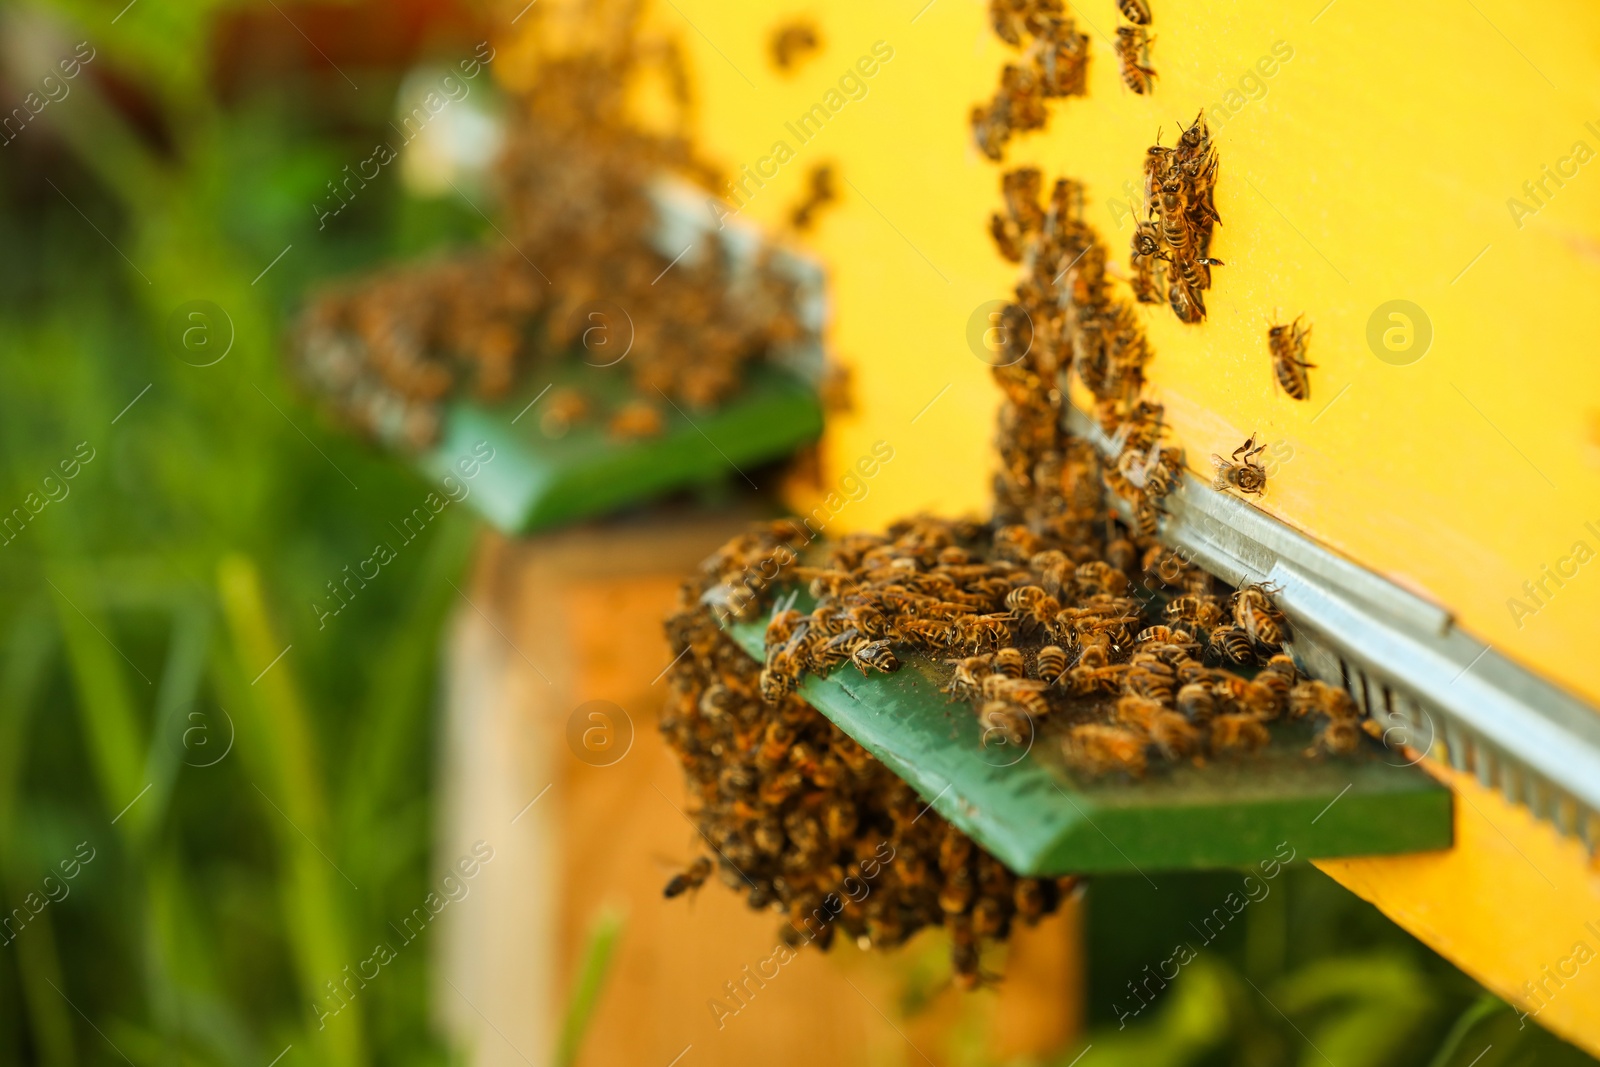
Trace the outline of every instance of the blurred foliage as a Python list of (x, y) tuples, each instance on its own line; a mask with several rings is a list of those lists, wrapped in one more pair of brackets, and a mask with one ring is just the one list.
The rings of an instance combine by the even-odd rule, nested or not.
[[(419, 477), (326, 422), (281, 371), (284, 327), (309, 283), (478, 235), (483, 221), (465, 204), (409, 200), (394, 173), (381, 174), (336, 224), (319, 233), (311, 203), (382, 134), (409, 54), (352, 63), (358, 92), (320, 61), (220, 93), (213, 50), (224, 20), (251, 17), (300, 48), (287, 13), (273, 4), (141, 1), (135, 5), (66, 0), (5, 10), (7, 110), (33, 83), (18, 50), (34, 46), (49, 64), (86, 39), (97, 53), (70, 88), (0, 150), (0, 428), (0, 515), (11, 516), (0, 564), (0, 896), (14, 922), (0, 938), (0, 1063), (268, 1063), (292, 1045), (282, 1064), (442, 1063), (452, 1059), (429, 1027), (426, 947), (402, 952), (320, 1029), (314, 1008), (428, 892), (437, 647), (474, 532), (469, 516), (450, 508), (322, 629), (310, 605), (430, 490)], [(214, 366), (192, 367), (167, 342), (174, 310), (192, 300), (214, 301), (231, 321), (232, 346)]]

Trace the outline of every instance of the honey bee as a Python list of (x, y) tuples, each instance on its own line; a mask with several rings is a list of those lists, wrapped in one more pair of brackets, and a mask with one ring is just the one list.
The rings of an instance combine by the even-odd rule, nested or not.
[(1353, 753), (1360, 745), (1362, 732), (1356, 720), (1345, 718), (1330, 718), (1317, 736), (1315, 749), (1335, 755), (1347, 755)]
[(1035, 668), (1036, 677), (1050, 685), (1056, 685), (1066, 673), (1068, 666), (1067, 652), (1059, 646), (1054, 644), (1041, 647), (1036, 653)]
[(1232, 625), (1223, 625), (1215, 628), (1210, 635), (1209, 649), (1224, 658), (1233, 662), (1245, 665), (1253, 664), (1256, 660), (1255, 649), (1248, 632), (1240, 627)]
[(1192, 682), (1184, 685), (1177, 691), (1175, 701), (1178, 711), (1192, 723), (1201, 724), (1209, 723), (1216, 713), (1216, 702), (1211, 690), (1207, 685), (1197, 682)]
[(787, 72), (794, 68), (803, 56), (818, 49), (820, 45), (818, 33), (813, 25), (801, 20), (780, 25), (774, 32), (770, 42), (770, 52), (773, 63), (779, 70)]
[(944, 661), (954, 667), (951, 679), (943, 691), (950, 692), (974, 694), (980, 692), (983, 680), (991, 671), (991, 655), (980, 655), (958, 659), (951, 659)]
[(954, 621), (954, 633), (956, 643), (969, 646), (975, 650), (987, 645), (998, 648), (1011, 637), (1010, 614), (970, 615), (959, 616)]
[(1298, 400), (1309, 399), (1309, 380), (1306, 371), (1316, 366), (1305, 361), (1306, 341), (1311, 328), (1301, 326), (1301, 318), (1297, 318), (1290, 324), (1276, 324), (1271, 326), (1268, 332), (1268, 341), (1275, 377), (1278, 384), (1289, 397)]
[(1027, 585), (1012, 590), (1005, 599), (1005, 605), (1016, 617), (1029, 626), (1045, 627), (1061, 609), (1060, 603), (1039, 586)]
[(1026, 676), (1026, 662), (1021, 652), (1014, 648), (1007, 647), (999, 649), (993, 654), (991, 664), (994, 672), (1013, 679), (1019, 679)]
[(1169, 280), (1168, 289), (1168, 303), (1179, 320), (1187, 324), (1197, 324), (1206, 318), (1207, 312), (1201, 291), (1180, 274), (1173, 273)]
[(1160, 304), (1163, 298), (1162, 262), (1170, 260), (1161, 245), (1161, 231), (1156, 221), (1148, 220), (1137, 224), (1132, 240), (1132, 251), (1129, 262), (1135, 275), (1132, 283), (1135, 296), (1139, 303)]
[(1259, 645), (1265, 648), (1279, 648), (1284, 638), (1283, 617), (1273, 604), (1264, 586), (1257, 584), (1244, 586), (1233, 597), (1231, 606), (1235, 624)]
[(1211, 460), (1217, 471), (1211, 487), (1220, 491), (1232, 488), (1243, 494), (1260, 495), (1265, 491), (1267, 478), (1266, 469), (1254, 459), (1266, 449), (1266, 442), (1257, 445), (1253, 433), (1249, 439), (1232, 453), (1231, 461), (1213, 453)]
[(1121, 65), (1121, 75), (1125, 85), (1136, 94), (1145, 95), (1150, 92), (1152, 83), (1156, 76), (1154, 70), (1149, 67), (1148, 50), (1152, 41), (1143, 25), (1118, 26), (1115, 50)]
[(608, 431), (613, 437), (621, 439), (636, 439), (660, 436), (664, 431), (664, 424), (660, 411), (648, 401), (636, 400), (627, 403), (614, 414), (608, 424)]
[(1001, 674), (994, 674), (984, 679), (982, 690), (984, 697), (993, 701), (1005, 701), (1019, 705), (1031, 714), (1042, 716), (1049, 713), (1049, 705), (1044, 694), (1048, 684), (1035, 679), (1011, 678)]
[(1201, 734), (1182, 714), (1164, 710), (1153, 716), (1145, 728), (1150, 741), (1165, 759), (1173, 761), (1184, 759), (1195, 753), (1200, 748)]
[(1146, 770), (1145, 739), (1141, 734), (1123, 727), (1089, 723), (1072, 727), (1063, 745), (1068, 759), (1074, 765), (1094, 775), (1100, 775), (1120, 771), (1142, 778)]
[(713, 866), (709, 858), (702, 856), (692, 861), (684, 870), (674, 875), (667, 883), (663, 891), (663, 896), (669, 900), (701, 887), (711, 874)]
[(1210, 745), (1213, 755), (1234, 751), (1253, 752), (1265, 746), (1269, 740), (1268, 730), (1255, 716), (1243, 713), (1228, 713), (1215, 716), (1211, 721), (1210, 736)]
[(774, 719), (767, 726), (761, 746), (756, 754), (755, 761), (757, 768), (763, 770), (777, 766), (787, 761), (790, 749), (795, 740), (795, 730), (781, 719)]
[(1217, 625), (1223, 619), (1223, 610), (1215, 597), (1205, 596), (1182, 596), (1169, 601), (1164, 610), (1164, 614), (1171, 623), (1192, 623), (1208, 630)]
[(1053, 880), (1038, 878), (1018, 878), (1013, 889), (1013, 904), (1017, 916), (1029, 925), (1033, 925), (1055, 908), (1059, 895), (1057, 884)]
[(891, 673), (899, 669), (900, 664), (887, 641), (865, 642), (852, 653), (851, 658), (864, 675), (870, 673), (869, 668), (884, 673)]
[(1134, 637), (1137, 645), (1156, 644), (1193, 647), (1195, 643), (1192, 636), (1185, 630), (1171, 626), (1157, 624), (1141, 631)]
[(1152, 20), (1151, 12), (1146, 0), (1117, 0), (1117, 8), (1124, 18), (1135, 25), (1146, 26), (1150, 24)]
[(1290, 714), (1297, 719), (1312, 715), (1321, 715), (1331, 719), (1355, 721), (1361, 714), (1353, 698), (1344, 690), (1313, 679), (1296, 685), (1289, 691), (1288, 704)]
[(896, 643), (902, 643), (931, 652), (939, 650), (950, 644), (955, 630), (949, 623), (913, 618), (897, 618), (890, 624), (888, 638)]
[(996, 735), (1007, 745), (1025, 746), (1032, 737), (1032, 722), (1027, 711), (1018, 705), (1004, 700), (992, 700), (985, 703), (978, 718), (983, 728), (982, 745), (987, 748)]
[(1164, 673), (1142, 666), (1130, 666), (1122, 681), (1126, 692), (1163, 704), (1171, 703), (1174, 695), (1174, 680), (1170, 672)]

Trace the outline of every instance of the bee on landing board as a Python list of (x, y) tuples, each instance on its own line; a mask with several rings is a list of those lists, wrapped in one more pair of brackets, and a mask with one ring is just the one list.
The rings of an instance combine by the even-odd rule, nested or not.
[(1309, 380), (1306, 371), (1316, 367), (1305, 360), (1306, 344), (1311, 327), (1302, 327), (1300, 318), (1296, 318), (1292, 323), (1272, 325), (1268, 332), (1268, 342), (1276, 381), (1288, 396), (1297, 400), (1309, 400)]
[(1265, 490), (1267, 478), (1266, 468), (1255, 460), (1267, 447), (1265, 442), (1257, 445), (1253, 434), (1247, 441), (1233, 452), (1230, 461), (1214, 453), (1211, 458), (1216, 471), (1212, 487), (1220, 491), (1232, 488), (1245, 495), (1261, 495)]

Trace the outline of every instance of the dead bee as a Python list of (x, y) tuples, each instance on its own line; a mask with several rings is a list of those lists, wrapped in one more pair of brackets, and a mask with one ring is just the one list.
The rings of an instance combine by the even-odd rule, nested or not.
[(1156, 76), (1154, 70), (1149, 67), (1148, 49), (1153, 40), (1142, 25), (1118, 26), (1115, 50), (1121, 65), (1121, 75), (1125, 85), (1136, 94), (1145, 95), (1151, 91), (1152, 83)]
[(1297, 400), (1309, 399), (1309, 380), (1306, 371), (1316, 366), (1305, 361), (1306, 341), (1311, 328), (1301, 326), (1301, 318), (1296, 318), (1291, 324), (1271, 326), (1268, 333), (1268, 342), (1276, 381), (1288, 396)]
[(1241, 713), (1229, 713), (1216, 716), (1211, 722), (1210, 735), (1210, 745), (1213, 755), (1231, 751), (1252, 752), (1265, 746), (1269, 740), (1268, 730), (1255, 716)]
[(676, 874), (668, 881), (663, 891), (663, 896), (669, 900), (701, 887), (711, 874), (713, 865), (709, 858), (701, 856), (692, 861), (683, 871)]
[(1266, 443), (1256, 445), (1254, 433), (1247, 441), (1233, 452), (1231, 460), (1226, 460), (1214, 453), (1211, 458), (1216, 472), (1212, 487), (1220, 491), (1232, 488), (1243, 494), (1261, 495), (1265, 490), (1267, 478), (1266, 469), (1254, 459), (1266, 449)]
[(1283, 617), (1273, 604), (1265, 586), (1257, 584), (1243, 586), (1232, 598), (1231, 606), (1235, 624), (1247, 633), (1251, 639), (1264, 648), (1279, 648), (1284, 638), (1283, 627)]
[(1060, 646), (1051, 644), (1041, 647), (1036, 654), (1035, 665), (1036, 676), (1048, 685), (1055, 685), (1066, 672), (1068, 665), (1067, 653)]
[(1120, 771), (1141, 778), (1146, 771), (1145, 738), (1139, 733), (1122, 727), (1090, 723), (1072, 727), (1063, 746), (1067, 757), (1072, 764), (1094, 775), (1100, 775)]
[(818, 49), (820, 44), (819, 36), (814, 26), (804, 21), (796, 21), (781, 25), (773, 33), (770, 43), (770, 55), (775, 66), (782, 71), (790, 71), (805, 55)]
[(1117, 8), (1124, 18), (1135, 25), (1146, 26), (1150, 24), (1152, 20), (1151, 12), (1146, 0), (1117, 0)]

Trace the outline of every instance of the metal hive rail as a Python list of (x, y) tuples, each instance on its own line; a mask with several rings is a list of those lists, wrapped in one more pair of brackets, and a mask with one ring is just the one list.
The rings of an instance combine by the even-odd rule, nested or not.
[[(1232, 585), (1264, 581), (1280, 587), (1273, 599), (1293, 624), (1293, 650), (1312, 676), (1346, 687), (1372, 717), (1398, 740), (1433, 757), (1441, 753), (1454, 769), (1473, 772), (1486, 787), (1496, 788), (1566, 834), (1578, 836), (1593, 854), (1600, 849), (1600, 713), (1456, 627), (1449, 612), (1336, 554), (1286, 524), (1187, 472), (1179, 488), (1164, 500), (1159, 536), (1194, 562)], [(1114, 460), (1118, 447), (1085, 412), (1071, 407), (1065, 417), (1066, 428)]]

